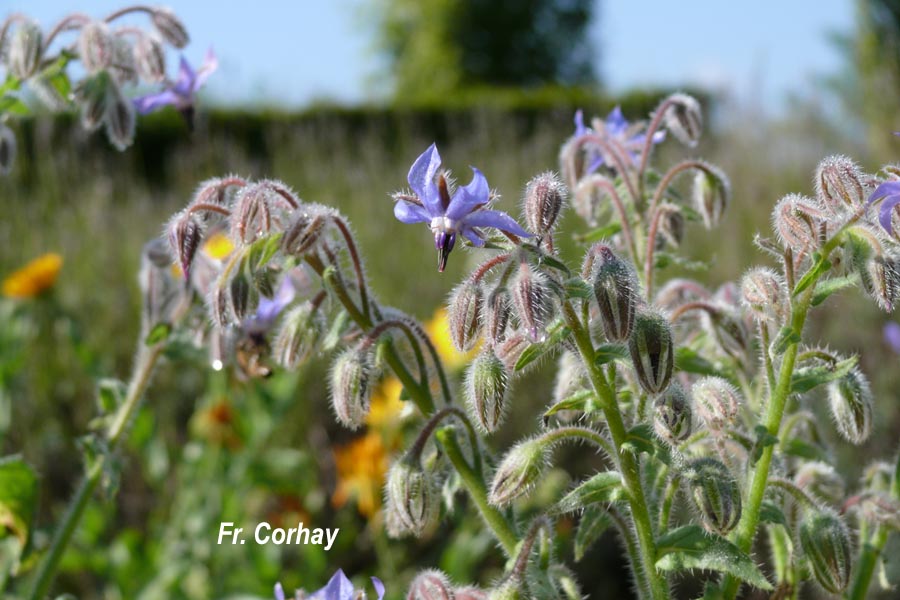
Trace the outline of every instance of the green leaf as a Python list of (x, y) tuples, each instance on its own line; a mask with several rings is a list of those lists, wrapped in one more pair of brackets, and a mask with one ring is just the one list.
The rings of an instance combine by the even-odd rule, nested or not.
[(818, 446), (799, 438), (789, 438), (780, 444), (781, 451), (785, 454), (805, 459), (829, 462), (828, 454), (825, 450)]
[(671, 265), (677, 266), (689, 271), (696, 272), (704, 272), (709, 270), (710, 266), (710, 262), (698, 261), (694, 261), (685, 258), (679, 255), (667, 252), (659, 251), (654, 256), (654, 264), (657, 269), (663, 269)]
[(520, 356), (515, 365), (515, 371), (521, 370), (554, 348), (559, 343), (565, 339), (570, 333), (570, 329), (566, 326), (559, 326), (551, 332), (549, 336), (545, 341), (533, 344), (526, 348)]
[(702, 356), (694, 350), (685, 346), (676, 349), (675, 354), (675, 369), (681, 371), (696, 374), (721, 377), (733, 382), (734, 377), (730, 370), (710, 361)]
[(552, 256), (547, 254), (542, 254), (539, 259), (539, 264), (552, 268), (567, 274), (571, 272), (568, 266), (564, 263), (556, 258)]
[(582, 483), (559, 501), (553, 512), (564, 513), (580, 510), (592, 504), (599, 503), (614, 503), (625, 499), (625, 491), (622, 485), (621, 475), (614, 471), (600, 472)]
[(582, 515), (575, 535), (574, 546), (574, 557), (577, 562), (581, 560), (586, 552), (612, 524), (611, 518), (607, 512), (598, 506), (593, 505), (586, 508)]
[(784, 326), (779, 332), (772, 345), (774, 353), (779, 356), (784, 354), (791, 345), (799, 343), (802, 339), (801, 336), (790, 327)]
[(127, 386), (119, 380), (112, 378), (103, 378), (98, 381), (98, 390), (97, 395), (98, 409), (101, 414), (109, 414), (113, 412), (120, 406), (124, 399), (127, 391)]
[(593, 412), (597, 410), (594, 400), (594, 393), (589, 390), (582, 390), (556, 403), (547, 410), (542, 416), (545, 423), (553, 415), (562, 410), (574, 410), (586, 413)]
[(820, 385), (842, 378), (846, 375), (855, 367), (858, 362), (858, 356), (854, 356), (833, 364), (821, 364), (813, 366), (796, 369), (791, 378), (791, 393), (805, 393)]
[(671, 457), (667, 447), (659, 443), (650, 424), (644, 423), (635, 426), (628, 431), (625, 442), (622, 444), (621, 449), (635, 454), (644, 453), (656, 458), (667, 465), (671, 463)]
[(18, 538), (22, 548), (26, 547), (30, 533), (37, 501), (37, 493), (38, 481), (33, 469), (18, 456), (10, 456), (0, 459), (0, 526), (10, 532)]
[(817, 281), (819, 277), (830, 269), (832, 265), (830, 261), (825, 257), (816, 252), (813, 257), (815, 261), (814, 265), (809, 269), (797, 283), (793, 292), (793, 296), (796, 296), (807, 289)]
[(629, 354), (627, 348), (624, 344), (605, 343), (596, 348), (594, 362), (595, 366), (601, 366), (615, 360), (629, 360)]
[(778, 442), (778, 438), (770, 433), (764, 425), (757, 425), (755, 429), (756, 438), (753, 445), (751, 453), (751, 466), (756, 464), (765, 448), (773, 445)]
[(768, 533), (775, 578), (777, 582), (785, 582), (791, 575), (793, 559), (793, 543), (789, 532), (786, 527), (780, 524), (773, 524), (766, 528)]
[(145, 345), (152, 346), (164, 341), (168, 338), (172, 330), (172, 326), (168, 323), (158, 323), (150, 330), (145, 339)]
[(728, 540), (717, 535), (707, 534), (699, 525), (686, 525), (666, 533), (657, 540), (657, 568), (664, 571), (677, 571), (698, 569), (716, 571), (729, 574), (761, 589), (772, 590), (771, 586), (752, 559)]
[(820, 282), (817, 286), (811, 301), (812, 306), (818, 306), (827, 299), (830, 295), (847, 288), (856, 286), (859, 281), (859, 277), (856, 272), (848, 276), (832, 278)]
[(322, 342), (323, 351), (330, 352), (342, 344), (342, 339), (343, 333), (350, 321), (350, 315), (344, 310), (340, 310), (332, 321), (331, 325)]
[(610, 222), (610, 223), (602, 227), (593, 230), (587, 233), (573, 236), (576, 241), (580, 243), (593, 243), (610, 238), (622, 230), (621, 224), (617, 222)]
[(765, 500), (761, 503), (759, 517), (760, 522), (768, 523), (787, 527), (787, 522), (784, 513), (779, 506), (768, 500)]
[(593, 290), (590, 285), (579, 277), (575, 277), (567, 280), (564, 284), (565, 291), (568, 297), (571, 298), (590, 299), (593, 295)]

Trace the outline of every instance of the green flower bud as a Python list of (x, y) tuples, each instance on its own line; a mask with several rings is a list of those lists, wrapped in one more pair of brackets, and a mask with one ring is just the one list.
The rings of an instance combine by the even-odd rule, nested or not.
[(93, 74), (105, 69), (111, 64), (114, 56), (114, 40), (108, 26), (104, 21), (95, 20), (83, 25), (78, 41), (79, 58), (89, 74)]
[(670, 103), (664, 115), (666, 127), (671, 131), (680, 142), (690, 147), (696, 146), (702, 133), (703, 122), (700, 104), (692, 97), (682, 93), (675, 93), (664, 101)]
[(730, 182), (723, 172), (715, 166), (706, 164), (706, 169), (698, 170), (695, 175), (693, 189), (693, 199), (694, 209), (702, 216), (705, 227), (711, 229), (719, 224), (730, 199)]
[(506, 287), (498, 286), (489, 295), (484, 305), (484, 309), (482, 313), (483, 319), (484, 337), (492, 344), (499, 344), (505, 338), (506, 330), (510, 317), (512, 309), (512, 302), (510, 292)]
[(818, 246), (819, 222), (828, 216), (821, 203), (817, 200), (797, 194), (790, 194), (781, 199), (776, 205), (773, 211), (773, 225), (782, 245), (797, 252), (801, 252), (809, 248), (814, 248)]
[(725, 379), (718, 377), (704, 377), (696, 382), (692, 388), (692, 395), (699, 415), (707, 426), (714, 432), (720, 432), (737, 424), (741, 405), (743, 402), (739, 391)]
[(829, 403), (834, 422), (839, 433), (848, 441), (856, 445), (862, 444), (869, 436), (872, 430), (872, 422), (873, 398), (867, 378), (861, 371), (854, 369), (841, 378), (828, 384)]
[(786, 320), (788, 312), (787, 304), (788, 294), (783, 278), (772, 269), (763, 267), (757, 267), (748, 271), (744, 276), (741, 282), (742, 302), (751, 312), (755, 318), (761, 321), (771, 321), (782, 322)]
[(815, 178), (817, 198), (837, 215), (841, 215), (848, 211), (856, 211), (865, 200), (866, 196), (862, 173), (858, 166), (849, 158), (845, 156), (829, 156), (819, 163)]
[(141, 35), (135, 43), (134, 50), (134, 54), (137, 71), (141, 78), (146, 81), (152, 83), (158, 83), (165, 80), (166, 72), (166, 60), (165, 49), (160, 39), (154, 35)]
[(678, 249), (684, 238), (685, 230), (686, 225), (684, 215), (680, 207), (674, 204), (668, 203), (663, 203), (658, 207), (659, 215), (658, 234), (655, 241), (656, 249), (661, 250), (668, 244)]
[(105, 130), (110, 143), (117, 149), (121, 151), (128, 147), (133, 142), (136, 119), (135, 110), (132, 101), (124, 96), (118, 86), (112, 85), (107, 88), (109, 95), (107, 99), (105, 118)]
[(326, 216), (310, 210), (306, 207), (301, 207), (292, 214), (291, 219), (282, 236), (282, 250), (286, 255), (299, 257), (313, 249), (316, 244), (320, 239), (327, 223)]
[(333, 409), (340, 422), (351, 429), (357, 429), (362, 425), (369, 410), (372, 370), (373, 370), (372, 359), (369, 352), (362, 350), (351, 348), (339, 355), (335, 360), (332, 367), (330, 377), (331, 398)]
[(96, 131), (104, 122), (112, 94), (110, 88), (117, 85), (112, 80), (107, 72), (101, 72), (96, 75), (84, 78), (79, 84), (77, 92), (77, 101), (80, 107), (81, 121), (83, 127), (89, 131)]
[(550, 448), (547, 443), (538, 438), (524, 440), (512, 447), (498, 467), (494, 475), (489, 496), (490, 503), (499, 506), (506, 506), (516, 499), (528, 494), (543, 474), (549, 461)]
[(692, 412), (691, 401), (680, 384), (674, 381), (654, 402), (654, 417), (653, 422), (655, 431), (660, 438), (672, 446), (684, 441), (690, 436), (692, 429)]
[(509, 579), (491, 590), (487, 596), (488, 600), (524, 600), (528, 597), (523, 590), (523, 583)]
[(520, 265), (512, 284), (512, 297), (517, 316), (523, 328), (533, 342), (539, 341), (541, 337), (540, 333), (553, 312), (553, 300), (546, 276), (542, 273), (532, 268), (528, 263), (523, 261)]
[(7, 49), (7, 65), (11, 73), (17, 78), (23, 80), (27, 79), (33, 75), (39, 67), (43, 48), (43, 33), (38, 23), (32, 20), (27, 20), (19, 25), (13, 34)]
[(860, 271), (860, 276), (863, 287), (881, 309), (887, 312), (892, 312), (900, 292), (900, 260), (890, 256), (876, 256), (865, 262)]
[(821, 499), (831, 504), (838, 505), (843, 502), (845, 494), (845, 487), (844, 482), (833, 466), (823, 462), (815, 461), (801, 463), (794, 476), (794, 483), (799, 487), (811, 493), (817, 498)]
[(708, 458), (700, 458), (690, 463), (685, 473), (685, 481), (694, 504), (700, 515), (703, 526), (709, 531), (726, 536), (739, 522), (741, 515), (741, 494), (736, 480), (725, 465), (716, 459)]
[(841, 593), (849, 585), (851, 569), (851, 546), (849, 533), (847, 527), (837, 514), (828, 510), (816, 510), (810, 512), (800, 525), (799, 534), (801, 545), (818, 582), (825, 590), (833, 594)]
[(634, 369), (638, 380), (642, 388), (649, 394), (657, 394), (663, 391), (671, 379), (674, 362), (674, 343), (670, 326), (667, 319), (657, 312), (646, 310), (637, 313), (631, 335), (628, 343)]
[(892, 482), (894, 470), (894, 466), (884, 461), (877, 461), (868, 465), (863, 473), (862, 481), (863, 487), (867, 490), (877, 492), (890, 492), (892, 488)]
[(565, 201), (566, 191), (565, 187), (556, 174), (551, 172), (547, 172), (536, 176), (526, 186), (523, 204), (523, 210), (527, 226), (535, 234), (542, 236), (552, 231)]
[(412, 582), (405, 600), (455, 600), (455, 596), (453, 592), (447, 576), (443, 573), (437, 570), (428, 570), (418, 574)]
[(639, 286), (635, 272), (631, 265), (617, 256), (608, 245), (596, 245), (589, 254), (589, 260), (593, 260), (591, 277), (595, 296), (606, 336), (610, 341), (625, 341), (631, 333), (639, 294)]
[(387, 476), (386, 491), (386, 500), (405, 530), (417, 536), (422, 535), (438, 521), (440, 497), (434, 477), (422, 467), (418, 459), (407, 456), (392, 465)]
[(270, 189), (266, 186), (259, 183), (248, 185), (240, 190), (237, 195), (234, 208), (232, 212), (230, 237), (238, 243), (249, 245), (268, 233), (272, 227)]
[(151, 16), (152, 22), (161, 35), (167, 42), (180, 49), (184, 48), (189, 43), (189, 36), (186, 28), (182, 22), (169, 8), (158, 7), (153, 9)]
[(481, 321), (480, 317), (483, 301), (483, 291), (481, 285), (477, 282), (466, 279), (452, 291), (448, 304), (448, 317), (451, 339), (456, 349), (462, 352), (467, 352), (474, 348), (480, 333)]
[(325, 327), (320, 314), (308, 301), (295, 307), (286, 313), (274, 343), (274, 355), (279, 364), (288, 369), (294, 369), (306, 362), (315, 350)]
[(465, 392), (468, 408), (476, 423), (486, 432), (490, 433), (496, 431), (503, 422), (507, 406), (506, 393), (508, 376), (505, 365), (497, 356), (491, 348), (485, 348), (478, 355), (472, 363), (467, 372)]

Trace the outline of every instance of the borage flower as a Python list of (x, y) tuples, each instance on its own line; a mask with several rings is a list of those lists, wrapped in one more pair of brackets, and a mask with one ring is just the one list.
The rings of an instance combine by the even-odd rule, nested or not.
[(199, 68), (194, 70), (183, 56), (181, 58), (179, 72), (177, 80), (169, 83), (167, 88), (160, 92), (139, 97), (134, 99), (134, 105), (139, 114), (146, 114), (170, 105), (177, 109), (183, 115), (190, 125), (192, 124), (193, 108), (196, 94), (205, 83), (208, 78), (218, 67), (218, 60), (211, 47), (207, 52), (205, 59)]
[(491, 227), (515, 236), (531, 237), (512, 217), (504, 212), (487, 209), (491, 196), (486, 177), (476, 168), (472, 167), (473, 177), (468, 185), (458, 188), (452, 195), (446, 173), (441, 170), (441, 158), (434, 143), (414, 162), (409, 172), (408, 181), (414, 195), (395, 194), (394, 214), (397, 219), (408, 224), (424, 222), (428, 223), (434, 235), (435, 245), (439, 255), (438, 270), (442, 272), (459, 234), (465, 236), (474, 246), (481, 247), (486, 243), (479, 228)]
[[(356, 592), (351, 581), (347, 577), (340, 568), (333, 576), (326, 586), (315, 592), (308, 595), (300, 591), (296, 597), (308, 600), (353, 600), (357, 597)], [(377, 600), (381, 600), (384, 596), (385, 590), (383, 583), (377, 577), (372, 577), (371, 581), (377, 592)], [(274, 590), (274, 595), (276, 600), (285, 600), (285, 596), (283, 588), (280, 583), (276, 583)]]
[[(646, 134), (641, 131), (645, 128), (643, 123), (629, 123), (624, 117), (620, 107), (616, 106), (608, 115), (604, 122), (596, 118), (592, 124), (594, 129), (585, 126), (582, 109), (575, 112), (575, 138), (594, 133), (621, 146), (625, 151), (632, 164), (636, 164), (646, 142)], [(592, 173), (605, 163), (603, 152), (599, 147), (586, 144), (589, 160), (586, 174)], [(666, 131), (658, 131), (653, 134), (652, 143), (657, 144), (665, 140)]]
[(880, 184), (868, 199), (868, 204), (870, 205), (883, 198), (879, 211), (879, 221), (881, 225), (889, 234), (893, 235), (892, 217), (894, 210), (900, 203), (900, 180), (888, 181)]

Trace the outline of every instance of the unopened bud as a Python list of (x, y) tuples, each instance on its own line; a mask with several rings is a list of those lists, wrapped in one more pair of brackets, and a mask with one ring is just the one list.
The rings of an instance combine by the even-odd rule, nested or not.
[(523, 589), (523, 582), (511, 579), (508, 579), (491, 590), (487, 596), (488, 600), (525, 600), (529, 598)]
[(698, 170), (695, 175), (693, 189), (693, 201), (695, 210), (702, 216), (705, 227), (711, 229), (719, 224), (729, 201), (730, 193), (730, 182), (723, 172), (717, 167), (707, 164), (705, 169)]
[(469, 409), (477, 425), (486, 432), (491, 433), (497, 430), (503, 422), (508, 404), (506, 398), (508, 375), (504, 364), (496, 355), (492, 348), (485, 348), (478, 355), (472, 363), (467, 372), (466, 383), (466, 398)]
[(107, 72), (101, 72), (93, 76), (85, 77), (79, 84), (77, 95), (77, 101), (80, 107), (81, 121), (83, 127), (90, 132), (99, 128), (105, 120), (111, 98), (110, 87), (116, 85), (112, 80)]
[(531, 267), (528, 263), (523, 261), (520, 265), (517, 273), (512, 283), (512, 297), (517, 317), (525, 330), (535, 342), (540, 340), (540, 333), (552, 313), (553, 307), (553, 299), (545, 275)]
[(186, 279), (190, 277), (191, 265), (202, 240), (202, 230), (191, 214), (184, 212), (175, 215), (168, 227), (168, 238), (170, 246)]
[(617, 256), (608, 245), (598, 245), (591, 251), (590, 256), (594, 256), (591, 275), (594, 293), (598, 306), (600, 316), (606, 336), (611, 341), (621, 342), (627, 339), (632, 331), (639, 294), (637, 277), (631, 265)]
[(107, 24), (103, 21), (93, 20), (83, 26), (78, 41), (79, 56), (84, 67), (89, 74), (94, 74), (109, 67), (114, 57), (114, 40)]
[(294, 369), (303, 364), (309, 359), (315, 350), (324, 328), (319, 312), (310, 303), (306, 302), (295, 307), (286, 313), (274, 343), (274, 355), (279, 364), (288, 369)]
[(17, 151), (17, 144), (14, 132), (5, 124), (0, 124), (0, 175), (8, 175), (14, 164)]
[(369, 410), (372, 372), (373, 368), (371, 355), (367, 351), (351, 348), (338, 356), (333, 363), (330, 376), (331, 399), (333, 408), (338, 419), (342, 424), (352, 429), (357, 429), (362, 425)]
[(235, 324), (234, 318), (230, 306), (230, 296), (228, 282), (220, 277), (212, 288), (208, 301), (208, 309), (211, 321), (219, 328), (227, 327)]
[(473, 348), (478, 340), (481, 324), (480, 314), (482, 310), (483, 292), (481, 285), (477, 282), (467, 278), (455, 288), (451, 294), (448, 304), (448, 319), (451, 339), (456, 349), (461, 352), (467, 352)]
[(569, 397), (579, 390), (583, 388), (586, 376), (586, 372), (579, 356), (570, 351), (564, 351), (560, 356), (557, 364), (556, 377), (554, 388), (553, 397), (554, 404), (562, 401)]
[(506, 506), (516, 499), (528, 494), (544, 473), (549, 460), (550, 449), (548, 444), (540, 438), (522, 440), (511, 448), (495, 472), (489, 496), (490, 503), (499, 506)]
[(828, 384), (829, 402), (833, 420), (838, 431), (845, 439), (854, 444), (859, 445), (866, 441), (872, 430), (872, 422), (873, 398), (867, 378), (861, 371), (854, 369), (845, 376)]
[(136, 119), (135, 110), (132, 102), (125, 97), (117, 86), (110, 86), (108, 90), (109, 94), (107, 100), (105, 119), (107, 137), (112, 145), (121, 151), (128, 147), (133, 142)]
[(501, 344), (495, 347), (496, 356), (501, 360), (508, 371), (513, 371), (519, 359), (523, 353), (531, 344), (527, 335), (519, 329), (509, 335)]
[(878, 492), (890, 492), (892, 488), (892, 482), (894, 471), (893, 465), (883, 461), (876, 461), (866, 467), (863, 473), (862, 480), (863, 487), (867, 490)]
[(565, 201), (566, 191), (565, 186), (556, 174), (551, 172), (547, 172), (536, 176), (526, 186), (523, 206), (525, 219), (529, 229), (536, 234), (544, 235), (550, 232), (554, 227)]
[(474, 587), (467, 587), (463, 588), (457, 588), (453, 590), (454, 600), (488, 600), (489, 596), (487, 591)]
[(713, 458), (701, 458), (690, 463), (685, 473), (685, 479), (695, 506), (701, 517), (702, 525), (709, 531), (725, 536), (738, 524), (741, 514), (741, 496), (737, 481), (724, 464)]
[(235, 241), (245, 244), (251, 244), (270, 231), (272, 225), (269, 201), (269, 191), (265, 186), (258, 184), (252, 184), (243, 188), (238, 192), (231, 220), (231, 236)]
[(633, 329), (628, 343), (633, 365), (640, 385), (648, 394), (657, 394), (664, 390), (671, 379), (674, 363), (674, 344), (671, 328), (667, 319), (659, 313), (647, 310), (636, 313)]
[(827, 216), (823, 207), (817, 200), (797, 194), (789, 194), (780, 200), (773, 210), (773, 222), (776, 233), (783, 245), (797, 251), (801, 251), (809, 247), (818, 247), (819, 223)]
[(900, 260), (889, 256), (875, 256), (867, 261), (860, 273), (860, 278), (863, 286), (879, 307), (886, 312), (892, 312), (900, 294)]
[(685, 219), (681, 210), (677, 205), (669, 203), (663, 203), (658, 207), (659, 215), (658, 234), (656, 240), (656, 249), (662, 249), (667, 244), (677, 248), (683, 242), (685, 231)]
[(865, 186), (863, 182), (863, 174), (857, 165), (847, 156), (829, 156), (818, 164), (815, 181), (817, 198), (823, 202), (835, 214), (842, 214), (846, 211), (855, 211), (865, 202)]
[(834, 467), (826, 463), (817, 461), (802, 462), (794, 475), (794, 483), (799, 487), (812, 493), (815, 497), (835, 505), (842, 503), (845, 495), (845, 488), (843, 480)]
[(440, 497), (433, 475), (423, 469), (418, 459), (407, 456), (394, 463), (388, 473), (386, 487), (386, 499), (406, 530), (414, 535), (420, 536), (437, 522)]
[(154, 35), (141, 35), (135, 43), (134, 48), (134, 58), (137, 70), (140, 77), (147, 82), (152, 83), (162, 82), (166, 76), (166, 64), (165, 49), (160, 39)]
[(282, 251), (288, 255), (298, 257), (312, 250), (321, 237), (327, 223), (327, 216), (301, 209), (295, 212), (282, 237)]
[(113, 58), (109, 70), (113, 75), (116, 81), (120, 84), (137, 83), (137, 67), (132, 46), (128, 39), (120, 32), (114, 32), (113, 39)]
[(27, 79), (33, 75), (39, 67), (43, 48), (43, 33), (38, 23), (32, 20), (28, 20), (21, 23), (12, 35), (7, 52), (7, 65), (11, 73), (17, 78), (23, 80)]
[(734, 386), (724, 379), (719, 377), (709, 376), (699, 380), (693, 385), (692, 390), (693, 399), (699, 415), (705, 424), (714, 432), (720, 432), (737, 424), (742, 401), (739, 391)]
[(512, 309), (512, 300), (509, 290), (504, 286), (498, 286), (489, 294), (485, 302), (482, 314), (484, 323), (483, 321), (484, 336), (490, 343), (496, 345), (504, 340)]
[(153, 9), (151, 16), (153, 24), (166, 41), (179, 49), (185, 48), (189, 41), (189, 36), (183, 23), (169, 8), (159, 7)]
[(774, 320), (781, 323), (787, 316), (787, 307), (788, 293), (783, 278), (772, 269), (763, 267), (756, 267), (746, 273), (741, 282), (742, 302), (751, 312), (755, 318), (761, 321)]
[(654, 430), (661, 439), (673, 446), (686, 440), (692, 432), (692, 412), (691, 402), (680, 383), (674, 382), (654, 401)]
[(248, 313), (251, 297), (251, 287), (248, 278), (242, 273), (237, 273), (231, 279), (229, 283), (229, 305), (232, 311), (232, 315), (234, 322), (242, 322)]
[(677, 93), (670, 96), (665, 102), (671, 103), (668, 107), (664, 116), (666, 127), (684, 144), (693, 148), (698, 143), (702, 130), (703, 125), (701, 108), (697, 100), (687, 94)]
[(799, 536), (802, 549), (805, 554), (819, 584), (827, 591), (833, 594), (839, 594), (849, 585), (852, 562), (850, 537), (847, 527), (837, 514), (827, 510), (814, 510), (809, 513), (800, 525)]
[(408, 593), (405, 600), (456, 600), (447, 576), (441, 572), (436, 570), (428, 570), (418, 574), (412, 582)]

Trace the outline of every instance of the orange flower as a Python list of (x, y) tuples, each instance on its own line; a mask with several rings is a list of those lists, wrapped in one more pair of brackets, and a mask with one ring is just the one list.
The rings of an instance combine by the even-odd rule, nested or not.
[(55, 253), (47, 253), (33, 260), (4, 279), (3, 284), (3, 295), (12, 298), (29, 298), (37, 296), (52, 287), (56, 281), (63, 262), (62, 256)]
[(404, 408), (404, 403), (400, 398), (403, 387), (401, 382), (393, 376), (382, 381), (379, 386), (375, 389), (371, 398), (369, 411), (364, 422), (370, 427), (385, 430), (392, 430), (399, 422), (401, 414)]
[(199, 410), (194, 416), (191, 423), (193, 432), (211, 444), (218, 445), (234, 450), (242, 447), (242, 441), (238, 430), (237, 415), (233, 407), (227, 398), (220, 398)]
[(388, 466), (388, 455), (379, 433), (369, 432), (364, 435), (343, 446), (336, 448), (334, 454), (338, 478), (337, 486), (332, 498), (333, 505), (338, 508), (343, 507), (350, 499), (354, 500), (361, 515), (371, 519), (377, 512), (381, 504), (382, 491)]
[(222, 260), (229, 256), (234, 249), (234, 244), (228, 236), (221, 232), (217, 232), (210, 236), (203, 245), (202, 250), (210, 259)]
[(433, 343), (442, 362), (449, 371), (456, 371), (466, 365), (477, 353), (477, 347), (467, 353), (459, 352), (454, 346), (450, 336), (450, 328), (446, 308), (440, 307), (435, 312), (431, 320), (425, 323), (425, 329)]

